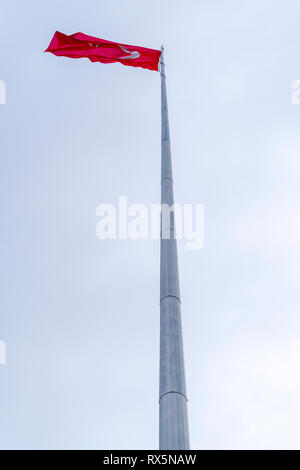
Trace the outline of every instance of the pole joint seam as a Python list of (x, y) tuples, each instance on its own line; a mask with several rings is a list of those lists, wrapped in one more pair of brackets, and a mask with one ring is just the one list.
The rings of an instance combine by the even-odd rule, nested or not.
[(171, 390), (171, 391), (166, 392), (161, 395), (159, 399), (159, 404), (161, 400), (164, 396), (165, 396), (169, 394), (178, 394), (184, 397), (187, 402), (188, 402), (188, 400), (185, 394), (181, 392)]
[(181, 305), (181, 301), (179, 297), (175, 295), (170, 294), (163, 296), (160, 300), (160, 306), (162, 302), (162, 301), (166, 299), (167, 298), (175, 298)]
[(165, 180), (169, 180), (172, 184), (173, 183), (173, 179), (169, 177), (165, 177), (161, 179), (161, 185)]

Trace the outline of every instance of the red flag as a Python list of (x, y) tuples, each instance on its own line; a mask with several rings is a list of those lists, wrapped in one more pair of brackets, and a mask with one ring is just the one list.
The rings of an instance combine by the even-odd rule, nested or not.
[(119, 62), (125, 65), (144, 68), (157, 71), (160, 57), (161, 51), (142, 47), (116, 43), (109, 41), (86, 35), (80, 32), (69, 36), (56, 31), (48, 47), (45, 52), (50, 52), (58, 56), (64, 56), (72, 58), (87, 58), (93, 62), (112, 63)]

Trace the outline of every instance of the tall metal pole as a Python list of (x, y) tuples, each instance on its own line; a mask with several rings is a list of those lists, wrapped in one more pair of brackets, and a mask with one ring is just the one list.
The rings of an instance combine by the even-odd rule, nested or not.
[[(159, 404), (159, 448), (164, 450), (171, 449), (189, 449), (189, 440), (187, 406), (181, 322), (181, 302), (180, 298), (177, 253), (175, 234), (174, 212), (171, 212), (170, 222), (168, 226), (162, 223), (161, 230), (160, 291), (160, 381)], [(164, 57), (164, 50), (162, 46), (161, 59), (161, 203), (171, 207), (174, 203), (170, 140)]]

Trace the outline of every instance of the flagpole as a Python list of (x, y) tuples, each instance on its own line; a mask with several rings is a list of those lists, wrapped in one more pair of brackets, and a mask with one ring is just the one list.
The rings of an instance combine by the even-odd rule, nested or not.
[[(160, 286), (160, 379), (159, 402), (159, 448), (166, 450), (172, 449), (176, 450), (189, 449), (189, 437), (184, 363), (181, 320), (181, 302), (180, 297), (176, 239), (175, 234), (174, 214), (171, 213), (169, 226), (161, 225)], [(166, 204), (170, 207), (174, 205), (172, 170), (168, 113), (164, 56), (164, 49), (162, 45), (161, 52), (160, 70), (161, 78), (161, 205)]]

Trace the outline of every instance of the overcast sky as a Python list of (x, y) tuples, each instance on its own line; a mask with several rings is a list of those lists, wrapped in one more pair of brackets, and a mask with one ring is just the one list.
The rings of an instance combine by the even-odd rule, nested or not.
[(298, 0), (272, 1), (202, 0), (118, 0), (26, 1), (2, 0), (0, 14), (0, 79), (6, 83), (6, 105), (0, 105), (1, 193), (1, 298), (0, 339), (6, 342), (8, 364), (0, 366), (0, 448), (38, 449), (154, 449), (158, 446), (159, 284), (159, 241), (100, 241), (96, 236), (96, 207), (102, 203), (117, 203), (119, 195), (127, 195), (129, 204), (160, 202), (160, 78), (157, 72), (114, 64), (107, 65), (43, 54), (55, 30), (71, 34), (79, 31), (109, 40), (155, 48), (165, 45), (175, 193), (177, 203), (205, 204), (205, 243), (201, 251), (186, 251), (184, 242), (178, 243), (191, 444), (195, 449), (299, 448), (300, 394), (300, 224), (299, 220), (300, 176), (300, 106), (291, 104), (292, 82), (300, 78), (300, 5)]

